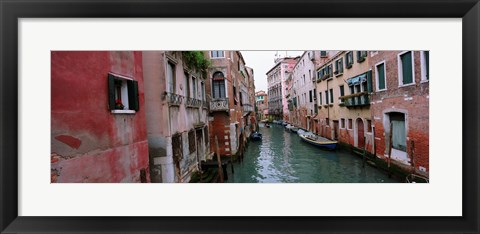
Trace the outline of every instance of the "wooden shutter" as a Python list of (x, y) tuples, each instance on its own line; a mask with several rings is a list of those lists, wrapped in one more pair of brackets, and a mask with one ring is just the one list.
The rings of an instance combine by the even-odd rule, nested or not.
[(138, 87), (138, 83), (137, 81), (129, 80), (127, 81), (128, 89), (129, 109), (132, 110), (138, 111), (139, 109), (139, 98)]
[(401, 55), (402, 69), (403, 81), (402, 79), (403, 84), (409, 84), (413, 82), (412, 71), (412, 56), (413, 56), (411, 52), (404, 53), (406, 54)]
[(367, 89), (368, 93), (371, 93), (373, 91), (372, 80), (372, 71), (368, 71), (366, 75), (367, 75)]
[(114, 110), (115, 108), (115, 79), (113, 75), (112, 74), (108, 74), (108, 98), (109, 110)]
[(378, 74), (377, 73), (379, 85), (378, 86), (380, 90), (386, 89), (385, 88), (385, 64), (383, 63), (377, 66), (377, 70)]
[(425, 51), (425, 56), (424, 60), (425, 58), (426, 70), (426, 79), (429, 80), (429, 51)]

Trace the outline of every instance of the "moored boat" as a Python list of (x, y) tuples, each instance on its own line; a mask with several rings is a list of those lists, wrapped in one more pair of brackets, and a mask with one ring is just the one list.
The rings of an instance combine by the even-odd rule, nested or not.
[(337, 141), (333, 141), (313, 134), (308, 134), (302, 133), (304, 134), (299, 134), (299, 135), (302, 140), (303, 141), (308, 143), (319, 147), (322, 148), (330, 150), (335, 150), (338, 142)]
[(293, 126), (293, 128), (292, 126), (289, 130), (294, 133), (297, 133), (299, 129), (299, 128)]
[(252, 133), (250, 137), (252, 141), (253, 140), (262, 140), (262, 134), (258, 132), (253, 132), (255, 133)]

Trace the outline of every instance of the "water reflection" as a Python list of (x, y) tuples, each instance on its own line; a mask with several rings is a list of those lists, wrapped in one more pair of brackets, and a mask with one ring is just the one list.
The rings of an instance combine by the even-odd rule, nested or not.
[(368, 183), (399, 182), (387, 177), (383, 172), (381, 172), (367, 164), (363, 169), (361, 158), (343, 150), (331, 151), (327, 151), (320, 149), (301, 141), (297, 135), (284, 130), (283, 126), (272, 124), (272, 128), (260, 128), (260, 132), (263, 136), (263, 140), (250, 142), (245, 152), (243, 161), (234, 165), (234, 174), (229, 176), (229, 182), (240, 183), (346, 183), (357, 182)]

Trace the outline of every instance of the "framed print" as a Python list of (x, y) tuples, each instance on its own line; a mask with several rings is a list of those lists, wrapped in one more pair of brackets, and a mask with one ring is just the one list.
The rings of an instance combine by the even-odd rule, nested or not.
[[(62, 232), (127, 233), (222, 233), (305, 232), (320, 233), (357, 232), (415, 233), (428, 232), (478, 233), (478, 73), (480, 4), (475, 0), (459, 1), (303, 1), (295, 3), (281, 0), (248, 2), (222, 1), (150, 1), (138, 2), (40, 1), (1, 1), (1, 8), (1, 155), (0, 233)], [(256, 63), (260, 60), (268, 61), (265, 69)], [(238, 156), (238, 164), (230, 163)]]

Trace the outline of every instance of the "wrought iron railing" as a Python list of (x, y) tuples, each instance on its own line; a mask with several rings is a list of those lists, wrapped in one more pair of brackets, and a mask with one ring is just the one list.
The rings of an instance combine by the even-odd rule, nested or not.
[(229, 99), (227, 98), (215, 98), (217, 99), (212, 99), (210, 102), (210, 112), (217, 111), (229, 111)]
[(349, 107), (355, 107), (366, 106), (370, 105), (369, 95), (368, 93), (364, 93), (364, 94), (352, 96), (347, 96), (349, 97), (342, 98), (344, 106)]

